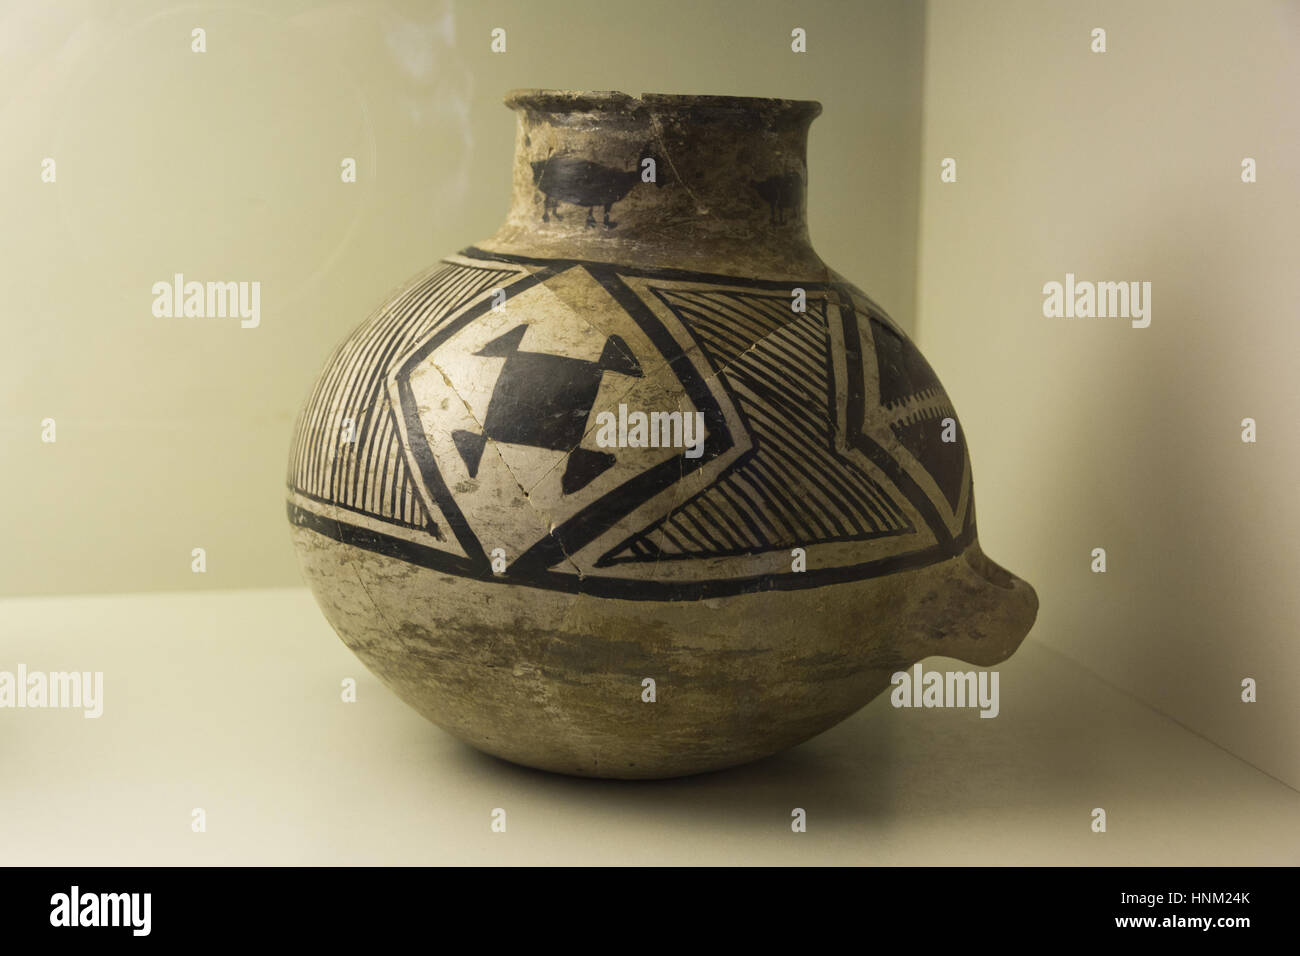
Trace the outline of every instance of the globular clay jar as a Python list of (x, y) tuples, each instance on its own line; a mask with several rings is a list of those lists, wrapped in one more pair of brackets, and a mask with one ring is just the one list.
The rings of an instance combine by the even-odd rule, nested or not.
[(413, 708), (462, 741), (512, 762), (569, 774), (625, 778), (671, 777), (737, 765), (795, 746), (845, 719), (890, 686), (890, 675), (934, 654), (989, 666), (1009, 656), (1032, 626), (1038, 603), (1032, 587), (984, 557), (977, 542), (971, 469), (964, 436), (949, 398), (927, 361), (877, 304), (817, 258), (806, 233), (806, 132), (821, 107), (813, 101), (521, 90), (505, 100), (519, 115), (511, 210), (497, 235), (442, 260), (398, 290), (335, 351), (299, 416), (288, 472), (288, 511), (303, 571), (331, 625), (368, 668)]

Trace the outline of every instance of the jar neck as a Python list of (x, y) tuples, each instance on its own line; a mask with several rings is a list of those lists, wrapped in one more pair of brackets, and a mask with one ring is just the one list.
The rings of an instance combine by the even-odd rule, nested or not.
[(546, 258), (569, 258), (768, 277), (805, 275), (825, 268), (810, 245), (806, 216), (808, 127), (821, 106), (805, 101), (719, 97), (646, 95), (639, 100), (620, 93), (517, 91), (505, 99), (518, 115), (512, 203), (505, 223), (494, 238), (479, 245), (490, 250)]

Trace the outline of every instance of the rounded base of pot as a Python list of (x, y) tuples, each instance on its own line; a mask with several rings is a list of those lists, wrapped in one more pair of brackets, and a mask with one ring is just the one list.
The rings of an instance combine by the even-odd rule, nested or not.
[(1034, 621), (1038, 602), (1031, 587), (984, 557), (976, 542), (961, 556), (930, 566), (871, 579), (793, 591), (772, 591), (695, 601), (633, 601), (559, 592), (451, 576), (339, 542), (300, 526), (292, 530), (304, 573), (331, 625), (361, 661), (404, 701), (435, 724), (482, 751), (518, 764), (571, 775), (631, 779), (676, 777), (736, 766), (795, 746), (844, 720), (889, 687), (892, 674), (937, 653), (988, 667), (1014, 652)]

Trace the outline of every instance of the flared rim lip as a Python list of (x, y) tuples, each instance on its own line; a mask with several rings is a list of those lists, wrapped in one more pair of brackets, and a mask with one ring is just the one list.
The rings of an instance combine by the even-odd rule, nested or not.
[(590, 91), (547, 89), (516, 89), (506, 93), (504, 104), (511, 109), (558, 113), (591, 112), (626, 113), (645, 111), (660, 113), (671, 112), (690, 112), (747, 115), (759, 113), (776, 114), (787, 117), (812, 119), (823, 111), (819, 101), (723, 95), (644, 93), (639, 98), (617, 91)]

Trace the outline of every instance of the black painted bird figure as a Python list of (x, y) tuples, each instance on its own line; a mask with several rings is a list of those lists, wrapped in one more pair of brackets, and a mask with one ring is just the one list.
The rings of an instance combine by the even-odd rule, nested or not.
[(622, 199), (642, 178), (642, 163), (646, 158), (654, 160), (656, 185), (663, 186), (659, 173), (662, 163), (648, 143), (631, 171), (612, 168), (589, 160), (567, 155), (555, 156), (531, 163), (534, 184), (543, 195), (543, 221), (549, 221), (552, 215), (559, 220), (558, 204), (564, 202), (587, 208), (586, 226), (595, 226), (594, 208), (603, 206), (603, 226), (613, 229), (618, 224), (609, 218), (612, 205)]
[(786, 220), (786, 212), (797, 208), (801, 200), (804, 184), (802, 177), (797, 171), (773, 176), (761, 181), (754, 182), (753, 186), (760, 197), (770, 205), (770, 223), (776, 225), (784, 224)]

